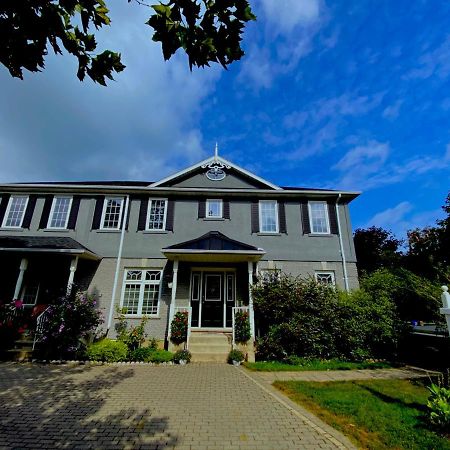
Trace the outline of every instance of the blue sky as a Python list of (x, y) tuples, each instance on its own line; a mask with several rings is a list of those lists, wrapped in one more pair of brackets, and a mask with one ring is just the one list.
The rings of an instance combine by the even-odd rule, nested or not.
[(363, 1), (359, 2), (308, 0), (252, 0), (252, 6), (259, 19), (247, 27), (243, 44), (247, 55), (227, 71), (217, 67), (189, 72), (185, 55), (180, 54), (167, 63), (163, 61), (159, 45), (151, 41), (151, 31), (144, 23), (150, 16), (146, 7), (110, 0), (112, 26), (99, 32), (100, 46), (121, 52), (127, 69), (105, 88), (88, 81), (80, 83), (76, 77), (76, 62), (67, 56), (48, 56), (46, 70), (38, 74), (26, 74), (24, 81), (12, 79), (4, 67), (0, 67), (1, 98), (0, 107), (0, 182), (48, 180), (119, 179), (156, 180), (211, 155), (218, 140), (221, 155), (277, 184), (364, 191), (351, 207), (353, 227), (383, 226), (402, 236), (409, 228), (430, 225), (442, 214), (440, 210), (450, 186), (450, 6), (447, 1)]

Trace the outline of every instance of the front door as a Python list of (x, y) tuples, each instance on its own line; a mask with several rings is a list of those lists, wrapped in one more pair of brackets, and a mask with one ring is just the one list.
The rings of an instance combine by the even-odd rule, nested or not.
[(231, 327), (231, 310), (235, 303), (235, 276), (234, 272), (209, 271), (193, 271), (191, 279), (191, 296), (192, 318), (192, 326), (196, 328), (218, 328)]

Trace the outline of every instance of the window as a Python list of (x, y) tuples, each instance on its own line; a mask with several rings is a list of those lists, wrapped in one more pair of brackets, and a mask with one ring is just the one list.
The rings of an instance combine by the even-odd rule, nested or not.
[(119, 229), (121, 220), (123, 203), (123, 198), (105, 198), (103, 207), (102, 220), (102, 229)]
[(28, 196), (11, 196), (8, 205), (3, 224), (3, 227), (18, 228), (22, 226), (24, 215), (28, 201)]
[(326, 202), (318, 201), (309, 202), (310, 224), (312, 233), (323, 234), (329, 234), (330, 232), (328, 213), (328, 206)]
[(223, 216), (223, 207), (222, 200), (220, 199), (208, 199), (206, 202), (206, 217), (209, 218), (222, 218)]
[(24, 287), (22, 291), (22, 295), (21, 298), (23, 302), (24, 305), (34, 305), (36, 304), (39, 293), (39, 284), (37, 283), (32, 283), (34, 284), (29, 284)]
[(328, 285), (333, 286), (335, 285), (335, 279), (334, 272), (316, 272), (315, 275), (316, 281), (319, 283)]
[(72, 201), (72, 197), (55, 197), (53, 200), (49, 221), (46, 228), (67, 228), (68, 219)]
[(260, 200), (259, 203), (259, 208), (260, 232), (265, 233), (278, 233), (278, 219), (277, 202), (274, 200)]
[(159, 304), (160, 288), (162, 271), (158, 270), (126, 270), (124, 285), (122, 296), (121, 307), (125, 309), (125, 315), (157, 315), (159, 311)]
[(166, 226), (167, 206), (167, 199), (150, 199), (149, 202), (148, 214), (147, 223), (147, 230), (165, 230)]

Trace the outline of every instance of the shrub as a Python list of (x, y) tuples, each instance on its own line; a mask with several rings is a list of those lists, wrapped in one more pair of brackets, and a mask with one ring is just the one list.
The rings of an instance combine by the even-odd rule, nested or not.
[(60, 357), (75, 356), (85, 350), (86, 342), (90, 340), (100, 324), (102, 323), (101, 313), (96, 308), (97, 302), (95, 297), (84, 292), (80, 292), (72, 289), (71, 293), (56, 300), (47, 310), (47, 315), (48, 319), (44, 324), (42, 340), (49, 355)]
[(427, 403), (427, 417), (431, 425), (436, 428), (445, 432), (450, 432), (450, 389), (443, 386), (432, 383), (428, 388), (431, 394)]
[(92, 361), (115, 362), (125, 361), (127, 359), (128, 349), (125, 343), (109, 339), (103, 339), (90, 345), (87, 349), (87, 354), (88, 358)]
[(235, 337), (235, 342), (239, 343), (244, 344), (248, 342), (251, 336), (250, 324), (249, 317), (249, 313), (246, 311), (237, 310), (235, 314), (235, 327), (234, 331)]
[(146, 316), (142, 317), (139, 325), (132, 327), (128, 330), (128, 323), (125, 317), (125, 313), (124, 309), (117, 308), (117, 311), (119, 315), (118, 319), (118, 323), (116, 326), (117, 335), (117, 339), (125, 343), (128, 347), (130, 351), (132, 351), (140, 347), (144, 343), (146, 335), (145, 332), (145, 325), (148, 320)]
[(230, 351), (228, 357), (228, 362), (231, 363), (234, 361), (242, 362), (244, 359), (245, 358), (243, 352), (237, 349), (234, 349)]
[(156, 350), (152, 352), (151, 352), (149, 356), (149, 362), (161, 363), (173, 361), (174, 354), (171, 352), (164, 350)]
[(188, 364), (191, 360), (192, 354), (187, 350), (179, 350), (174, 354), (173, 359), (174, 362), (178, 363), (182, 360), (186, 361)]
[(187, 341), (188, 321), (189, 317), (188, 316), (189, 314), (187, 310), (182, 312), (178, 312), (175, 314), (171, 324), (171, 334), (170, 341), (177, 345)]
[(151, 358), (151, 354), (155, 351), (155, 349), (151, 347), (139, 347), (129, 352), (129, 358), (131, 361), (148, 362), (149, 362)]

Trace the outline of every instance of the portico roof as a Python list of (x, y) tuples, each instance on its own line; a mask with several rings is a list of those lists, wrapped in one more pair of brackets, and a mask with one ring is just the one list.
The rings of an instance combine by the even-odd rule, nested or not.
[(68, 254), (82, 257), (90, 259), (100, 259), (100, 257), (75, 240), (69, 237), (40, 237), (32, 236), (28, 237), (24, 236), (4, 236), (0, 238), (0, 251), (19, 252), (52, 253)]
[(169, 259), (172, 260), (176, 259), (186, 261), (199, 261), (210, 262), (208, 261), (223, 262), (258, 261), (266, 252), (262, 249), (230, 238), (218, 231), (210, 231), (200, 237), (164, 248), (160, 251)]

